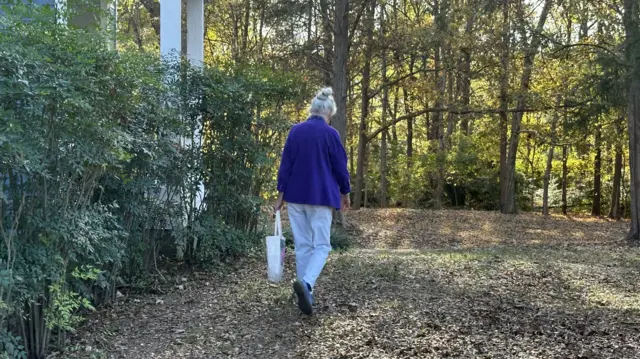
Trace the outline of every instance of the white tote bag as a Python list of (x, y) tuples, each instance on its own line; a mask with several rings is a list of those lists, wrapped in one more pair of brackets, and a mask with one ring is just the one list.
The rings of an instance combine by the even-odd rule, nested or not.
[(266, 237), (267, 268), (268, 279), (276, 284), (281, 281), (283, 277), (284, 271), (285, 247), (285, 239), (282, 233), (282, 228), (280, 211), (276, 211), (275, 228), (274, 235)]

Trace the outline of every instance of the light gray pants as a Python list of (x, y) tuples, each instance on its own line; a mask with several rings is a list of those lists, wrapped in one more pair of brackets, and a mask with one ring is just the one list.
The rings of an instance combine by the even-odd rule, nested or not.
[(325, 264), (331, 250), (330, 237), (333, 210), (329, 207), (305, 205), (288, 203), (288, 212), (294, 238), (295, 251), (296, 255), (296, 267), (298, 279), (307, 283), (313, 288)]

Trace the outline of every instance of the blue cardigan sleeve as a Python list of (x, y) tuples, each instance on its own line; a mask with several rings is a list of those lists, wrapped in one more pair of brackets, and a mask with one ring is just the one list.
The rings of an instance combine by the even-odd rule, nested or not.
[(347, 155), (338, 133), (335, 129), (332, 133), (332, 142), (330, 154), (331, 163), (333, 175), (339, 186), (341, 194), (347, 194), (351, 192), (350, 183), (350, 177), (347, 166), (348, 162)]
[(277, 179), (277, 188), (278, 192), (284, 193), (287, 187), (287, 182), (290, 177), (293, 165), (293, 159), (291, 155), (291, 140), (293, 129), (289, 134), (285, 143), (282, 155), (279, 169)]

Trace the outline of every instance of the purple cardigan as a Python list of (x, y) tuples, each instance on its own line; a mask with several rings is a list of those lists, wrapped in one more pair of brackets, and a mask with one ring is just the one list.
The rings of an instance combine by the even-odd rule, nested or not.
[(307, 121), (294, 125), (291, 130), (286, 141), (278, 174), (278, 191), (284, 194), (284, 201), (291, 203), (332, 207), (337, 209), (341, 207), (340, 195), (350, 193), (350, 178), (347, 166), (347, 156), (337, 131), (326, 123), (321, 116), (311, 116)]

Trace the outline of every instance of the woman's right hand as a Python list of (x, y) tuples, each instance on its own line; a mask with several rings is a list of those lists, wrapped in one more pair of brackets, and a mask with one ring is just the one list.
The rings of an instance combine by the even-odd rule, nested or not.
[(281, 210), (282, 207), (284, 203), (283, 194), (284, 193), (280, 193), (276, 202), (274, 205), (274, 214), (280, 210)]
[(350, 198), (349, 194), (343, 194), (341, 197), (341, 210), (344, 211), (350, 208)]

